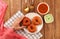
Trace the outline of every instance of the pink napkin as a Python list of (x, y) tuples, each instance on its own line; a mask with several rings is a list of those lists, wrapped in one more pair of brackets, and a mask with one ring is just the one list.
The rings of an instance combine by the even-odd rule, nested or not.
[(3, 34), (3, 36), (0, 36), (0, 39), (28, 39), (25, 37), (15, 33), (13, 30), (14, 29), (7, 29)]
[(21, 35), (20, 35), (13, 31), (15, 30), (8, 28), (6, 28), (4, 26), (4, 20), (3, 20), (5, 13), (7, 6), (6, 2), (5, 4), (2, 0), (0, 0), (0, 39), (27, 39), (27, 38)]

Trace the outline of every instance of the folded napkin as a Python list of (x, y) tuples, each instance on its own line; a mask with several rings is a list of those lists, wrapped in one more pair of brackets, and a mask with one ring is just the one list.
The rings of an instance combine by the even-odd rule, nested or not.
[[(39, 39), (43, 36), (42, 35), (40, 32), (32, 35), (33, 34), (26, 33), (25, 31), (21, 30), (20, 31), (16, 31), (17, 33), (25, 36), (29, 39)], [(19, 11), (14, 15), (6, 22), (5, 22), (4, 26), (8, 28), (12, 28), (11, 27), (14, 22), (14, 21), (17, 17), (21, 17), (23, 14)]]

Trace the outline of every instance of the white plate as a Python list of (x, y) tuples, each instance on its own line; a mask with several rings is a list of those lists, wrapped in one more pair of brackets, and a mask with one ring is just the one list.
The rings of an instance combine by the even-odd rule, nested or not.
[(29, 32), (25, 27), (24, 29), (27, 33), (34, 34), (35, 34), (41, 31), (41, 30), (43, 26), (43, 19), (42, 18), (39, 14), (32, 12), (25, 15), (25, 16), (29, 18), (31, 21), (33, 17), (38, 16), (41, 18), (42, 22), (42, 24), (35, 26), (37, 27), (37, 31), (33, 33)]

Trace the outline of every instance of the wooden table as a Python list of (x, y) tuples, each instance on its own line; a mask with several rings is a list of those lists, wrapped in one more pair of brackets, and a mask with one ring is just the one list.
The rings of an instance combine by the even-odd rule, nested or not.
[[(50, 8), (50, 9), (49, 13), (53, 14), (54, 18), (55, 19), (53, 23), (49, 24), (44, 23), (44, 26), (42, 30), (41, 31), (42, 35), (43, 33), (43, 37), (40, 39), (60, 39), (60, 0), (35, 0), (34, 3), (35, 8), (34, 12), (37, 12), (36, 9), (38, 3), (43, 2), (47, 2), (49, 4)], [(19, 10), (20, 10), (25, 14), (23, 10), (26, 5), (24, 1), (25, 0), (4, 0), (8, 5), (8, 7), (6, 11), (6, 14), (4, 20), (6, 21), (14, 14)], [(28, 0), (28, 2), (27, 6), (30, 6), (31, 2), (31, 0)]]

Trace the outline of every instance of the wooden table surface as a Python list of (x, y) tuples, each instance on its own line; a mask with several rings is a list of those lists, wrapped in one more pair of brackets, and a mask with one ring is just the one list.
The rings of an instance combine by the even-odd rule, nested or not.
[[(41, 2), (45, 2), (49, 4), (50, 8), (50, 9), (49, 13), (53, 14), (54, 18), (55, 19), (53, 23), (49, 24), (44, 23), (44, 26), (42, 30), (41, 29), (41, 33), (43, 34), (43, 37), (40, 39), (60, 39), (60, 0), (34, 0), (34, 4), (35, 8), (34, 12), (38, 12), (36, 10), (37, 4)], [(30, 6), (31, 2), (31, 0), (28, 0), (28, 5), (27, 3), (26, 5), (24, 0), (4, 0), (8, 5), (8, 9), (7, 7), (5, 18), (4, 17), (5, 22), (13, 15), (19, 10), (20, 10), (25, 14), (23, 10), (25, 6), (26, 7), (27, 6), (25, 5)]]

